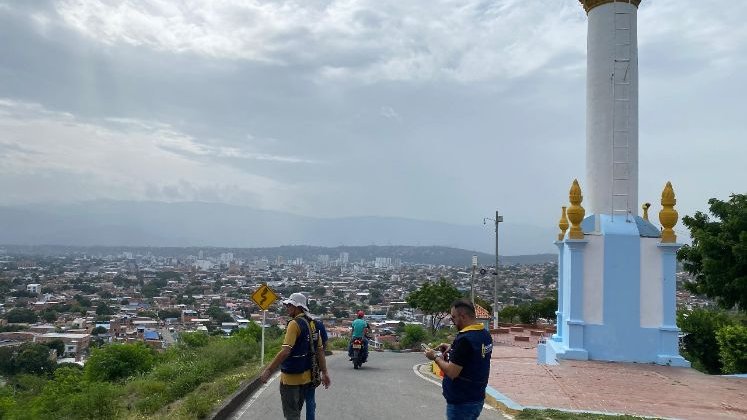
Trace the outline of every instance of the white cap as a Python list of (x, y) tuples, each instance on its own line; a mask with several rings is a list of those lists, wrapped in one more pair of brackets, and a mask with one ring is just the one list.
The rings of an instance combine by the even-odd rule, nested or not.
[(310, 311), (307, 306), (307, 300), (306, 296), (301, 293), (292, 293), (290, 297), (282, 301), (283, 304), (289, 304), (298, 307), (300, 307), (306, 312)]

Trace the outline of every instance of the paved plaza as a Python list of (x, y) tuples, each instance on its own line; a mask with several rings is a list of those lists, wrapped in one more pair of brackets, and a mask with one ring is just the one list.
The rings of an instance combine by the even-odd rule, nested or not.
[(611, 413), (620, 413), (667, 418), (690, 419), (747, 419), (747, 378), (728, 377), (707, 375), (690, 368), (680, 368), (646, 364), (587, 361), (563, 361), (558, 365), (551, 366), (536, 364), (536, 337), (531, 337), (529, 342), (516, 341), (515, 336), (531, 336), (528, 331), (523, 333), (495, 334), (489, 385), (512, 402), (525, 407), (538, 407)]

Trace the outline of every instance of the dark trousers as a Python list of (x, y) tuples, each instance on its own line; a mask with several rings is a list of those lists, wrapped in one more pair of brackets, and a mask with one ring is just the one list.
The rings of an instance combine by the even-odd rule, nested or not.
[(300, 420), (300, 416), (306, 397), (307, 388), (311, 387), (311, 384), (299, 385), (288, 385), (280, 383), (280, 392), (283, 414), (286, 420)]
[(315, 390), (316, 388), (312, 386), (308, 386), (306, 390), (305, 398), (306, 408), (306, 420), (315, 420), (315, 411), (316, 407), (315, 396)]

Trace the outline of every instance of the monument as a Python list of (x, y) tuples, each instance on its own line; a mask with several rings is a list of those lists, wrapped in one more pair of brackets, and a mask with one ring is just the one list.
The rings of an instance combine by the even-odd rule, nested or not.
[(690, 363), (679, 355), (675, 297), (676, 289), (676, 250), (680, 247), (672, 228), (677, 223), (676, 201), (672, 185), (667, 182), (662, 192), (659, 216), (661, 230), (648, 220), (649, 203), (643, 204), (643, 216), (638, 216), (638, 84), (637, 13), (641, 0), (579, 0), (588, 15), (587, 55), (586, 154), (586, 203), (580, 184), (574, 180), (569, 193), (570, 205), (562, 208), (557, 241), (559, 251), (557, 333), (538, 347), (538, 363), (554, 364), (563, 359), (635, 362), (690, 367)]

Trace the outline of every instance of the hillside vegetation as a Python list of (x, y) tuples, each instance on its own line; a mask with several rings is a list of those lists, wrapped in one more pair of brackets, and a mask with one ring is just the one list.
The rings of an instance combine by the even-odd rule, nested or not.
[[(51, 418), (80, 419), (193, 419), (204, 418), (225, 398), (238, 389), (241, 382), (255, 375), (258, 370), (260, 352), (259, 335), (261, 329), (255, 324), (227, 338), (199, 333), (181, 334), (179, 343), (160, 353), (140, 344), (114, 344), (94, 350), (84, 369), (72, 364), (59, 366), (52, 372), (32, 374), (21, 371), (7, 377), (4, 385), (0, 387), (0, 419), (28, 419)], [(273, 354), (278, 351), (281, 339), (278, 334), (270, 334), (265, 354)]]

